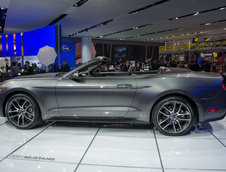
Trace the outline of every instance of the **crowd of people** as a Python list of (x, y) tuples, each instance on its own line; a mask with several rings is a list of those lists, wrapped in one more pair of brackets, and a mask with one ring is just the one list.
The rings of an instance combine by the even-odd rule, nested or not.
[[(216, 72), (220, 72), (217, 69), (217, 65), (215, 62), (203, 61), (198, 62), (192, 61), (189, 63), (184, 62), (186, 61), (172, 61), (168, 62), (163, 59), (157, 60), (150, 60), (146, 62), (136, 61), (129, 61), (131, 60), (122, 61), (122, 59), (119, 59), (119, 60), (112, 63), (104, 66), (102, 67), (101, 71), (113, 71), (122, 72), (141, 71), (146, 71), (157, 70), (161, 67), (159, 66), (169, 67), (173, 67), (186, 68), (190, 69), (194, 71)], [(15, 77), (19, 75), (29, 75), (46, 72), (47, 71), (39, 68), (38, 68), (36, 63), (32, 63), (31, 66), (29, 61), (26, 61), (24, 67), (22, 67), (21, 63), (19, 63), (13, 62), (11, 66), (12, 67), (8, 67), (10, 70), (10, 77)], [(68, 72), (69, 70), (69, 66), (66, 61), (67, 60), (64, 60), (62, 66), (61, 63), (57, 69), (55, 64), (51, 65), (51, 70), (48, 71), (51, 72)], [(222, 72), (226, 72), (226, 66), (224, 66)], [(0, 71), (0, 78), (4, 76), (3, 75)]]
[(63, 61), (63, 65), (62, 67), (61, 63), (57, 69), (58, 70), (53, 72), (68, 72), (69, 70), (69, 66), (66, 61), (66, 60)]
[(38, 67), (36, 63), (29, 64), (31, 63), (28, 61), (25, 62), (24, 66), (21, 65), (21, 63), (13, 62), (12, 62), (11, 66), (6, 65), (6, 72), (4, 73), (3, 74), (0, 70), (0, 82), (1, 82), (8, 79), (16, 77), (20, 75), (31, 75), (40, 73), (51, 72), (68, 72), (69, 70), (69, 66), (65, 60), (64, 59), (63, 64), (62, 66), (61, 63), (57, 69), (55, 64), (48, 66), (48, 70), (45, 70)]
[[(31, 74), (43, 73), (47, 71), (45, 70), (42, 69), (36, 66), (38, 65), (35, 63), (30, 64), (30, 62), (28, 61), (26, 61), (24, 67), (22, 67), (21, 63), (12, 62), (12, 64), (10, 68), (9, 66), (10, 72), (11, 77), (15, 77), (19, 75), (33, 75)], [(49, 72), (68, 72), (69, 70), (69, 66), (65, 60), (64, 59), (63, 64), (62, 66), (61, 63), (57, 69), (56, 68), (55, 64), (53, 65), (52, 66), (51, 71), (48, 71)]]
[[(136, 71), (143, 71), (158, 70), (160, 66), (169, 67), (187, 68), (192, 70), (195, 71), (214, 72), (219, 72), (218, 68), (217, 70), (217, 66), (216, 62), (202, 61), (198, 62), (192, 61), (189, 63), (188, 63), (184, 61), (173, 61), (167, 62), (163, 60), (165, 59), (160, 59), (159, 61), (157, 60), (150, 60), (146, 62), (132, 61), (126, 60), (128, 61), (122, 62), (121, 60), (117, 61), (113, 64), (116, 69), (116, 70), (121, 71), (128, 71), (128, 70), (132, 64), (135, 67)], [(222, 70), (226, 71), (226, 66), (223, 66)], [(133, 64), (130, 63), (132, 62)]]
[(22, 67), (21, 63), (18, 63), (18, 64), (15, 62), (13, 62), (10, 68), (10, 73), (12, 77), (15, 77), (19, 75), (19, 74), (26, 75), (30, 75), (41, 72), (41, 69), (37, 67), (37, 64), (36, 63), (32, 63), (31, 67), (30, 64), (30, 62), (28, 61), (26, 61), (24, 67)]

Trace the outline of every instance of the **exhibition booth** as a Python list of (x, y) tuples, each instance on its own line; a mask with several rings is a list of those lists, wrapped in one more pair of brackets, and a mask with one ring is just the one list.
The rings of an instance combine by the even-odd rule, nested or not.
[(226, 38), (225, 17), (226, 7), (222, 0), (194, 0), (190, 1), (170, 0), (61, 0), (5, 0), (0, 2), (0, 172), (208, 172), (219, 172), (226, 171)]

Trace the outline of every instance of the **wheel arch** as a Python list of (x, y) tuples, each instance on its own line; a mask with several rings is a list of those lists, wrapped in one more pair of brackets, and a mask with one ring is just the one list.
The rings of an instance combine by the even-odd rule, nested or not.
[(156, 100), (151, 108), (149, 116), (149, 121), (152, 122), (152, 116), (153, 110), (157, 103), (164, 99), (168, 97), (176, 97), (174, 96), (181, 97), (187, 99), (194, 109), (195, 113), (195, 118), (198, 122), (199, 120), (199, 112), (200, 114), (198, 107), (198, 106), (192, 98), (184, 94), (178, 93), (168, 93), (170, 94), (166, 94), (160, 97)]
[(4, 99), (2, 106), (2, 113), (5, 118), (6, 116), (5, 111), (5, 107), (8, 100), (8, 99), (14, 95), (19, 94), (24, 94), (30, 97), (37, 103), (39, 110), (41, 118), (42, 118), (42, 112), (40, 106), (40, 104), (38, 102), (36, 97), (29, 91), (25, 89), (19, 90), (20, 89), (17, 89), (13, 90), (8, 93), (7, 94)]

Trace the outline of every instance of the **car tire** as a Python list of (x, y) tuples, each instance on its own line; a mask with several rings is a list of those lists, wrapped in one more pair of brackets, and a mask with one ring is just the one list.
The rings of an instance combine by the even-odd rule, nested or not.
[(161, 133), (168, 136), (180, 136), (185, 134), (188, 133), (194, 124), (195, 117), (195, 113), (190, 102), (186, 99), (182, 97), (176, 96), (172, 96), (174, 97), (167, 97), (160, 100), (155, 106), (153, 110), (152, 117), (152, 121), (157, 130)]
[(9, 122), (17, 128), (22, 129), (30, 129), (36, 127), (41, 121), (41, 114), (39, 108), (39, 107), (36, 101), (28, 95), (24, 94), (15, 94), (8, 99), (6, 103), (5, 110), (6, 117), (7, 117)]

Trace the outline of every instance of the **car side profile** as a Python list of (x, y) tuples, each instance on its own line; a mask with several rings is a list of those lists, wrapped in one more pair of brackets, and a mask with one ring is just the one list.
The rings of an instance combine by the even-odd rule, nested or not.
[(188, 69), (172, 68), (161, 68), (157, 71), (143, 72), (138, 72), (131, 70), (131, 72), (106, 72), (102, 70), (104, 66), (110, 63), (110, 59), (103, 57), (99, 57), (88, 62), (80, 66), (71, 72), (64, 74), (43, 74), (28, 76), (24, 76), (5, 81), (0, 86), (0, 98), (1, 116), (7, 117), (9, 122), (16, 127), (20, 129), (28, 129), (36, 127), (42, 121), (68, 121), (91, 122), (124, 123), (137, 123), (146, 124), (153, 123), (156, 128), (164, 135), (178, 136), (186, 134), (191, 128), (195, 121), (202, 122), (223, 119), (226, 114), (226, 85), (222, 76), (216, 73), (194, 72)]

